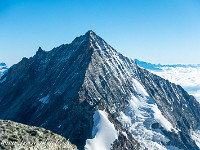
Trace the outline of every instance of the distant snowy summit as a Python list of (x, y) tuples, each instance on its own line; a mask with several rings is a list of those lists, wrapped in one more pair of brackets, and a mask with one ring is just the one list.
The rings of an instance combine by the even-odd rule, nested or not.
[(7, 65), (4, 63), (0, 63), (0, 79), (2, 75), (3, 77), (3, 75), (8, 69)]
[(196, 97), (196, 98), (200, 103), (200, 64), (191, 64), (187, 65), (183, 64), (171, 65), (167, 65), (155, 64), (149, 63), (135, 59), (135, 61), (139, 66), (144, 68), (170, 81), (171, 82), (181, 85), (188, 93)]

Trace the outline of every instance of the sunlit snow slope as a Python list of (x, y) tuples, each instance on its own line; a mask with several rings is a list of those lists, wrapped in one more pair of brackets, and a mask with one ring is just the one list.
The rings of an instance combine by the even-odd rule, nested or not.
[(151, 98), (149, 96), (143, 87), (137, 80), (133, 79), (134, 87), (136, 93), (132, 95), (132, 96), (129, 102), (126, 106), (125, 111), (125, 113), (121, 112), (121, 116), (117, 119), (122, 123), (122, 125), (128, 129), (141, 144), (143, 146), (149, 149), (165, 150), (171, 148), (166, 148), (163, 144), (163, 143), (167, 144), (168, 141), (169, 143), (169, 139), (162, 133), (161, 129), (163, 128), (168, 131), (176, 131), (176, 129), (174, 129), (172, 125), (162, 114), (154, 100)]
[(114, 127), (114, 125), (108, 120), (108, 116), (106, 112), (105, 111), (97, 110), (94, 115), (93, 117), (94, 119), (94, 125), (92, 131), (92, 135), (93, 139), (88, 139), (86, 142), (85, 150), (109, 150), (114, 141), (118, 138), (118, 133)]

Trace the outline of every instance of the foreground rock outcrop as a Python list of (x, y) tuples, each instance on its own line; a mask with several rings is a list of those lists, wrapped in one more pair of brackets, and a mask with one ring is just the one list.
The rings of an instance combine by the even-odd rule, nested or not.
[(75, 150), (77, 149), (75, 145), (73, 145), (67, 140), (63, 137), (43, 128), (31, 126), (28, 126), (23, 124), (10, 121), (6, 120), (0, 120), (0, 149), (4, 150), (26, 150), (30, 149), (45, 150)]

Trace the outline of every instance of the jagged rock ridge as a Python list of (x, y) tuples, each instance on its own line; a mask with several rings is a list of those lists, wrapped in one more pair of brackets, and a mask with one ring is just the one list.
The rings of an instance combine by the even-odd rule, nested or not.
[[(77, 38), (70, 44), (62, 45), (50, 51), (44, 51), (40, 47), (35, 56), (28, 59), (25, 58), (17, 64), (11, 67), (5, 75), (0, 79), (5, 81), (0, 84), (0, 119), (9, 119), (31, 125), (40, 126), (64, 136), (81, 149), (83, 149), (87, 139), (92, 138), (93, 116), (95, 110), (104, 109), (108, 112), (110, 121), (114, 123), (116, 129), (120, 131), (118, 139), (113, 144), (113, 149), (119, 149), (123, 147), (129, 149), (139, 149), (140, 146), (134, 138), (134, 133), (130, 134), (127, 127), (121, 124), (119, 118), (121, 113), (125, 113), (127, 106), (133, 95), (140, 95), (137, 91), (137, 87), (134, 86), (134, 79), (144, 88), (149, 96), (162, 113), (162, 114), (171, 124), (176, 131), (168, 131), (161, 127), (159, 131), (170, 140), (166, 143), (160, 142), (159, 144), (165, 147), (169, 145), (184, 149), (198, 149), (195, 143), (190, 136), (190, 130), (194, 130), (198, 126), (200, 118), (200, 107), (195, 98), (189, 95), (181, 87), (171, 83), (137, 66), (133, 60), (119, 53), (98, 36), (92, 31), (88, 31), (86, 34)], [(129, 136), (123, 136), (125, 131)]]

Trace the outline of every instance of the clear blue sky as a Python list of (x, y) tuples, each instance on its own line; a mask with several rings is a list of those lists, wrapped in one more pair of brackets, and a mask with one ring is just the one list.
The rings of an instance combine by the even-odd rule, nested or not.
[(34, 55), (40, 45), (45, 50), (49, 50), (64, 43), (70, 43), (75, 37), (80, 35), (91, 29), (94, 31), (118, 51), (132, 58), (137, 58), (148, 62), (165, 64), (186, 63), (200, 64), (200, 0), (0, 0), (0, 62), (5, 62), (9, 65), (16, 63), (24, 57), (29, 57)]

